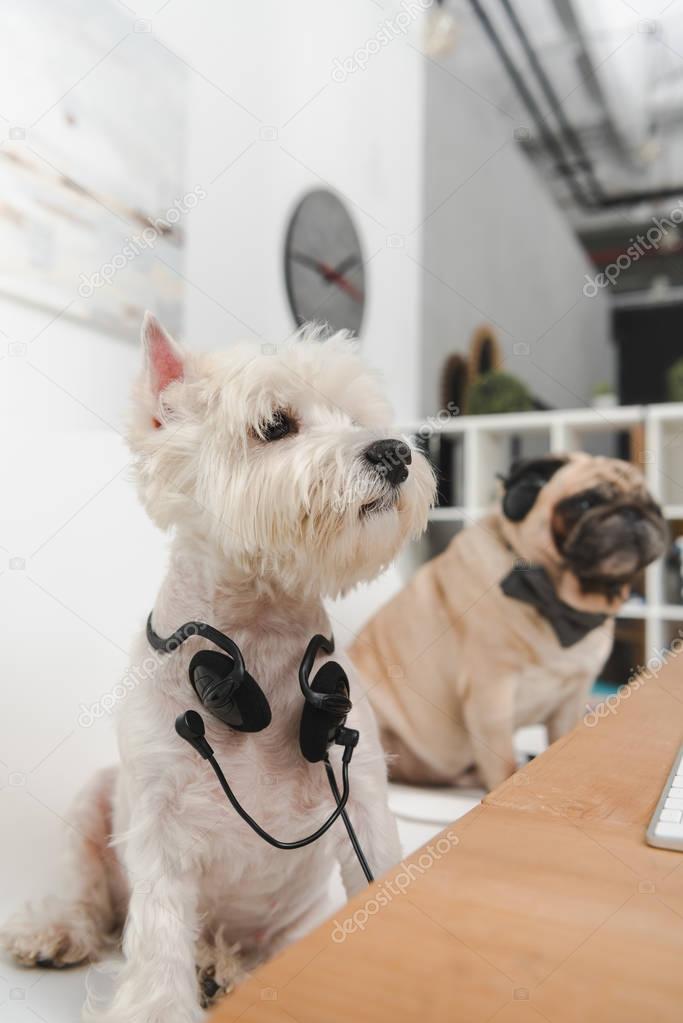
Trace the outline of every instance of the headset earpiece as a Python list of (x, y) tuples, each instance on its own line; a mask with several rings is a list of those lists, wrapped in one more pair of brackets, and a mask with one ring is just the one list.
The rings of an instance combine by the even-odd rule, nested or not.
[(214, 716), (235, 730), (246, 732), (257, 732), (267, 727), (271, 721), (271, 713), (268, 701), (260, 687), (240, 663), (228, 655), (211, 650), (202, 650), (194, 655), (189, 666), (190, 681), (202, 705)]
[(518, 461), (513, 464), (507, 477), (502, 479), (504, 490), (502, 510), (506, 518), (513, 522), (521, 522), (533, 507), (543, 486), (549, 481), (556, 472), (566, 464), (567, 458), (550, 457)]
[(521, 522), (531, 510), (545, 482), (540, 476), (529, 476), (506, 491), (502, 506), (504, 515), (512, 522)]
[(334, 661), (329, 661), (321, 666), (310, 686), (312, 693), (323, 697), (322, 701), (313, 702), (307, 697), (301, 716), (299, 739), (302, 754), (307, 761), (314, 763), (324, 760), (339, 731), (343, 726), (351, 707), (348, 678), (342, 666)]
[[(271, 724), (271, 709), (264, 692), (246, 669), (241, 651), (232, 639), (206, 623), (199, 621), (187, 622), (166, 639), (154, 632), (151, 613), (147, 621), (147, 638), (153, 649), (170, 654), (190, 637), (201, 637), (218, 646), (223, 652), (207, 649), (201, 650), (192, 657), (189, 666), (190, 682), (200, 702), (214, 716), (233, 729), (245, 732), (258, 732)], [(308, 680), (316, 656), (321, 651), (328, 655), (334, 652), (334, 641), (316, 633), (309, 642), (299, 667), (299, 683), (305, 701), (300, 722), (300, 745), (303, 756), (312, 763), (324, 760), (329, 748), (335, 740), (345, 747), (346, 764), (358, 737), (354, 730), (343, 728), (352, 705), (349, 696), (349, 681), (344, 669), (337, 662), (329, 661), (322, 665), (311, 685)], [(194, 733), (181, 714), (178, 734), (194, 744)]]

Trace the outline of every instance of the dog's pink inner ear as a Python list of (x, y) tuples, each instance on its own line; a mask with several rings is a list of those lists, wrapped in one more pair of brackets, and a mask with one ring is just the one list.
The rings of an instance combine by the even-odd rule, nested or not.
[[(173, 340), (155, 317), (147, 312), (143, 325), (143, 341), (146, 350), (150, 385), (154, 396), (158, 398), (161, 393), (174, 381), (182, 379), (184, 374), (184, 366), (181, 352)], [(152, 421), (155, 427), (161, 426), (161, 422), (156, 418)]]
[(153, 317), (148, 317), (144, 330), (144, 338), (148, 354), (151, 380), (154, 391), (157, 396), (173, 382), (183, 377), (184, 369), (182, 358), (173, 341), (158, 321)]

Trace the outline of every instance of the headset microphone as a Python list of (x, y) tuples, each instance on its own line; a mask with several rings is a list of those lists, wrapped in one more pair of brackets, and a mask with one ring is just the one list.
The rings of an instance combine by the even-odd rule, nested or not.
[(210, 759), (213, 755), (213, 749), (205, 738), (205, 726), (201, 716), (197, 711), (189, 710), (182, 714), (178, 715), (175, 721), (175, 728), (178, 735), (184, 739), (205, 759)]

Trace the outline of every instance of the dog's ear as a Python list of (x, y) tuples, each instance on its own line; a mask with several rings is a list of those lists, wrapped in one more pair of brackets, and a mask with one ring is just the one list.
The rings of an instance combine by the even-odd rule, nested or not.
[(547, 456), (542, 458), (521, 460), (514, 462), (507, 477), (502, 478), (504, 493), (502, 505), (503, 514), (511, 521), (518, 522), (523, 520), (532, 508), (542, 487), (551, 479), (553, 475), (567, 463), (568, 458), (559, 456)]
[(164, 389), (175, 380), (182, 379), (184, 374), (184, 357), (180, 348), (153, 314), (148, 311), (144, 315), (141, 334), (143, 345), (145, 350), (146, 368), (150, 389), (156, 398)]
[[(183, 379), (185, 370), (185, 359), (181, 349), (152, 313), (147, 311), (144, 316), (141, 333), (141, 337), (145, 353), (145, 383), (153, 402), (158, 403), (163, 391), (172, 383)], [(161, 420), (155, 417), (154, 427), (161, 427)]]

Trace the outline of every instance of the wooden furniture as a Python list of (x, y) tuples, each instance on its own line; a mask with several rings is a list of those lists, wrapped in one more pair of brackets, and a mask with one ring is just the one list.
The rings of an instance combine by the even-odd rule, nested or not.
[(213, 1023), (390, 1023), (460, 1021), (469, 1023), (679, 1023), (683, 1016), (683, 854), (650, 848), (643, 834), (683, 735), (683, 654), (670, 660), (657, 679), (643, 680), (605, 716), (584, 723), (488, 796), (482, 804), (448, 828), (399, 868), (358, 896), (326, 923), (254, 974), (215, 1011)]

